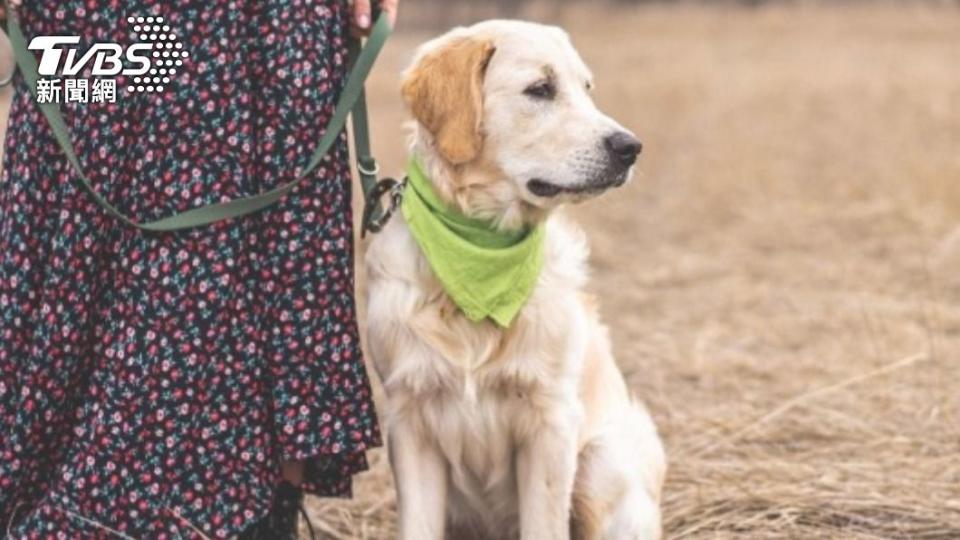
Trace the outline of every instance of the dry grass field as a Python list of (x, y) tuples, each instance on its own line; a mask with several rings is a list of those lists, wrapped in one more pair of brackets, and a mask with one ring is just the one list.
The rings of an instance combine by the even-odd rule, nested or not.
[[(627, 12), (591, 2), (589, 6), (542, 12), (567, 28), (598, 79), (597, 102), (645, 140), (638, 177), (622, 190), (571, 210), (593, 240), (594, 291), (601, 297), (620, 363), (637, 395), (647, 402), (664, 436), (671, 464), (663, 506), (667, 539), (960, 539), (960, 11), (955, 4), (772, 5), (758, 9), (651, 5)], [(354, 500), (310, 500), (312, 520), (325, 539), (392, 539), (396, 508), (385, 451), (372, 453), (373, 470), (357, 478)], [(416, 29), (393, 37), (370, 85), (377, 149), (389, 171), (402, 168), (405, 148), (397, 78), (415, 46), (432, 33)], [(413, 23), (416, 0), (405, 15)]]
[[(637, 178), (623, 189), (573, 210), (593, 239), (594, 288), (602, 298), (622, 366), (635, 392), (649, 404), (666, 442), (671, 463), (664, 503), (666, 537), (674, 539), (960, 539), (960, 8), (907, 5), (879, 7), (865, 4), (833, 7), (773, 6), (757, 9), (653, 6), (627, 12), (596, 6), (563, 10), (556, 21), (566, 26), (598, 78), (597, 102), (642, 136), (646, 146)], [(395, 506), (385, 453), (373, 455), (374, 470), (358, 479), (354, 501), (313, 501), (311, 515), (329, 538), (387, 539), (394, 534)], [(378, 150), (390, 170), (400, 170), (405, 154), (396, 78), (414, 48), (431, 33), (418, 31), (394, 37), (371, 85)]]

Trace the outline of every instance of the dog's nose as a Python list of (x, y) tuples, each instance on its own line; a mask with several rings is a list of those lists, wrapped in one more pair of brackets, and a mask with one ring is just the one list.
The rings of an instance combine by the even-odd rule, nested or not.
[(642, 149), (642, 145), (640, 141), (630, 133), (623, 131), (619, 131), (605, 137), (604, 142), (605, 146), (610, 153), (618, 162), (627, 167), (633, 165)]

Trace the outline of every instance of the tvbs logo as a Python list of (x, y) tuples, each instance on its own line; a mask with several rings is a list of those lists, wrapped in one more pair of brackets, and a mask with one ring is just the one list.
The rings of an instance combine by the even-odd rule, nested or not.
[[(116, 98), (116, 77), (123, 75), (128, 82), (127, 91), (131, 93), (162, 92), (175, 76), (189, 55), (181, 42), (162, 17), (128, 17), (127, 22), (132, 28), (133, 44), (124, 47), (117, 43), (95, 43), (81, 55), (78, 48), (81, 40), (80, 36), (38, 36), (31, 41), (28, 48), (42, 52), (38, 68), (37, 101), (42, 102), (114, 102)], [(93, 78), (80, 77), (82, 73)]]

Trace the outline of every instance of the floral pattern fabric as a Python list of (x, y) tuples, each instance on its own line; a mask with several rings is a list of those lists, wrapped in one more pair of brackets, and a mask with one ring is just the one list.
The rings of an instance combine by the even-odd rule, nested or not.
[[(366, 468), (364, 452), (381, 442), (360, 349), (354, 303), (351, 183), (344, 137), (316, 171), (276, 207), (248, 217), (195, 230), (169, 234), (142, 233), (110, 219), (81, 188), (20, 76), (16, 77), (0, 187), (0, 530), (14, 538), (189, 538), (234, 536), (269, 510), (281, 460), (306, 459), (307, 491), (324, 495), (349, 495), (351, 475)], [(25, 0), (17, 12), (28, 39), (37, 35), (80, 35), (82, 47), (98, 42), (135, 43), (128, 17), (161, 16), (190, 54), (163, 92), (126, 92), (130, 77), (117, 77), (117, 102), (61, 104), (80, 159), (99, 192), (128, 215), (147, 221), (197, 206), (257, 193), (291, 180), (306, 163), (332, 112), (345, 71), (347, 6), (344, 1), (296, 0)]]

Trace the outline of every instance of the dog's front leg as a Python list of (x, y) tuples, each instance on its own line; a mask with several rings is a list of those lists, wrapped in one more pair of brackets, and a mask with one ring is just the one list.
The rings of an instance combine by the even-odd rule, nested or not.
[(520, 500), (521, 540), (566, 540), (570, 537), (569, 522), (571, 499), (576, 467), (576, 434), (580, 415), (574, 410), (568, 410), (570, 401), (559, 405), (553, 414), (554, 418), (544, 418), (538, 427), (531, 431), (519, 449), (517, 456), (517, 469)]
[(418, 431), (402, 421), (391, 427), (389, 435), (389, 453), (398, 493), (399, 521), (399, 540), (443, 540), (445, 532), (445, 519), (447, 487), (447, 468), (443, 457), (434, 445), (422, 440)]

